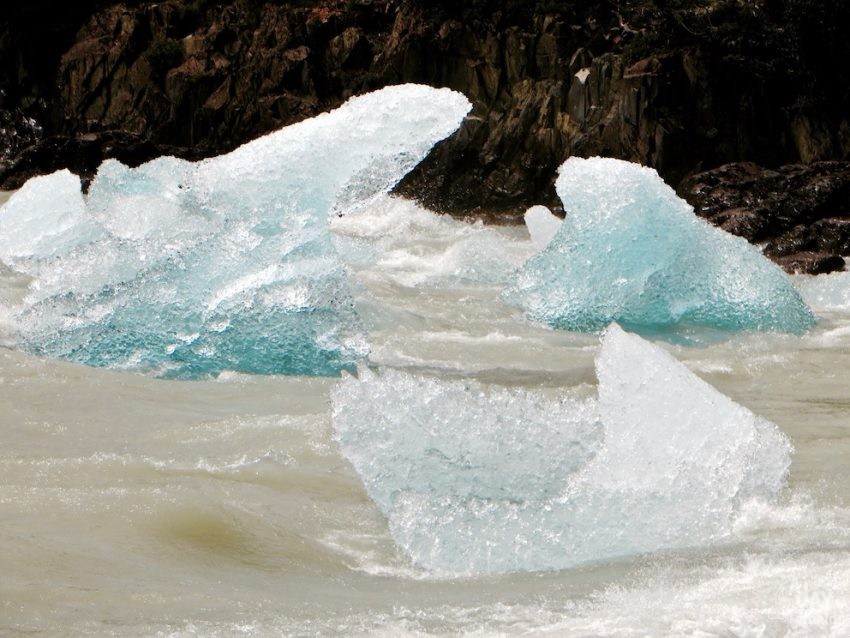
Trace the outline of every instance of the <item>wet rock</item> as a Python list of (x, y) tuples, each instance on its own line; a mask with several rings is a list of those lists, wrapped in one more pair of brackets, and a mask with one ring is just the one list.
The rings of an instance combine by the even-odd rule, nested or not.
[(82, 134), (71, 138), (63, 136), (52, 136), (41, 139), (30, 145), (14, 157), (5, 167), (6, 178), (2, 182), (2, 189), (16, 189), (21, 187), (26, 180), (33, 176), (52, 172), (70, 166), (85, 180), (90, 180), (103, 160), (107, 158), (115, 158), (130, 166), (135, 166), (162, 154), (191, 157), (190, 149), (157, 145), (142, 137), (123, 131), (104, 131), (102, 132)]
[(327, 52), (327, 59), (330, 66), (345, 70), (360, 68), (366, 68), (371, 64), (373, 56), (372, 47), (362, 30), (357, 27), (350, 27), (330, 40)]
[(805, 274), (824, 274), (837, 271), (841, 271), (845, 269), (845, 260), (838, 255), (803, 251), (774, 259), (787, 272), (794, 274), (804, 273)]
[(689, 177), (680, 184), (679, 193), (693, 205), (696, 213), (731, 233), (742, 236), (753, 242), (765, 242), (764, 253), (791, 272), (826, 272), (843, 269), (844, 263), (841, 257), (850, 255), (850, 162), (835, 161), (781, 166), (776, 169), (766, 169), (752, 163), (730, 164)]
[[(0, 110), (34, 118), (44, 137), (86, 145), (77, 138), (99, 131), (121, 131), (160, 150), (177, 148), (184, 157), (223, 153), (258, 135), (335, 107), (350, 96), (390, 84), (416, 82), (462, 90), (474, 103), (474, 111), (458, 134), (437, 147), (430, 157), (399, 186), (400, 191), (442, 211), (514, 219), (532, 203), (559, 207), (553, 186), (555, 170), (568, 156), (606, 155), (651, 165), (671, 184), (707, 167), (748, 160), (763, 166), (850, 158), (850, 72), (823, 61), (850, 57), (850, 5), (839, 0), (741, 3), (737, 0), (700, 0), (678, 3), (643, 0), (633, 3), (470, 0), (466, 2), (407, 0), (307, 0), (298, 2), (177, 0), (80, 3), (35, 0), (15, 5), (0, 17), (0, 54), (0, 105)], [(776, 221), (750, 205), (724, 206), (726, 227), (758, 241)], [(0, 165), (0, 186), (17, 183), (35, 160), (16, 161), (24, 146), (14, 147), (0, 139), (9, 162)]]

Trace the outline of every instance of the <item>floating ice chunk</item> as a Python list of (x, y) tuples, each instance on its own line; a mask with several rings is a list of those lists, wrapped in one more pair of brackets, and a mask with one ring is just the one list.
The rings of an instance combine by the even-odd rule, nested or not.
[(419, 566), (444, 572), (476, 574), (523, 570), (553, 570), (591, 561), (662, 549), (711, 543), (731, 535), (736, 514), (747, 499), (773, 499), (782, 487), (790, 464), (791, 447), (786, 437), (774, 426), (717, 392), (661, 349), (613, 325), (605, 334), (597, 361), (600, 400), (551, 399), (538, 393), (439, 380), (386, 370), (379, 375), (363, 370), (360, 379), (346, 378), (333, 391), (333, 424), (341, 449), (363, 479), (367, 491), (387, 517), (393, 538)]
[[(0, 227), (0, 246), (22, 245), (7, 256), (16, 270), (21, 263), (33, 280), (16, 323), (22, 349), (94, 365), (148, 370), (169, 376), (194, 377), (228, 371), (276, 374), (336, 374), (367, 352), (346, 273), (329, 236), (328, 217), (361, 207), (390, 188), (440, 140), (456, 129), (471, 106), (464, 96), (448, 90), (405, 84), (353, 99), (334, 111), (272, 133), (222, 156), (194, 163), (165, 156), (133, 169), (111, 160), (100, 166), (86, 202), (79, 193), (79, 180), (66, 172), (53, 177), (49, 188), (34, 179), (0, 211), (0, 220), (7, 219), (5, 232)], [(37, 215), (22, 215), (27, 193), (37, 193)], [(57, 220), (71, 220), (58, 228), (73, 235), (56, 235)]]
[(537, 498), (554, 497), (561, 493), (570, 474), (582, 467), (601, 444), (594, 402), (545, 397), (538, 393), (502, 388), (489, 388), (470, 382), (437, 380), (387, 369), (378, 375), (362, 367), (359, 379), (351, 377), (336, 387), (333, 396), (333, 424), (344, 451), (366, 481), (370, 494), (384, 512), (392, 511), (395, 498), (403, 493), (420, 491), (462, 500), (471, 498), (510, 499), (518, 493)]
[(659, 329), (693, 325), (724, 329), (778, 330), (799, 333), (811, 326), (815, 319), (784, 272), (743, 239), (728, 234), (697, 218), (689, 205), (678, 197), (651, 169), (619, 160), (598, 158), (587, 159), (571, 158), (562, 165), (556, 187), (567, 211), (566, 220), (553, 241), (521, 268), (503, 298), (524, 308), (530, 317), (558, 328), (583, 331), (600, 330), (613, 320), (636, 329)]
[(528, 209), (524, 215), (524, 220), (527, 227), (533, 243), (538, 250), (543, 250), (550, 242), (561, 228), (563, 221), (552, 213), (547, 207), (539, 205)]
[(387, 88), (352, 99), (340, 108), (278, 131), (241, 147), (229, 154), (200, 162), (194, 186), (202, 200), (208, 199), (210, 194), (240, 208), (263, 209), (272, 214), (276, 209), (269, 210), (270, 203), (280, 205), (281, 180), (287, 187), (287, 200), (284, 205), (302, 212), (317, 211), (323, 222), (328, 213), (341, 214), (366, 206), (376, 197), (389, 190), (424, 157), (435, 143), (453, 133), (471, 108), (470, 102), (461, 93), (417, 85), (401, 85)]
[(28, 271), (27, 261), (31, 258), (48, 258), (67, 251), (80, 243), (90, 241), (99, 235), (98, 227), (87, 217), (79, 178), (65, 169), (52, 174), (31, 179), (0, 208), (0, 261), (23, 272)]
[[(605, 429), (605, 446), (591, 475), (594, 485), (621, 488), (630, 484), (636, 491), (678, 493), (682, 500), (668, 513), (669, 520), (654, 519), (659, 533), (676, 528), (678, 513), (690, 510), (692, 516), (705, 522), (710, 530), (729, 523), (730, 505), (748, 498), (774, 496), (782, 488), (790, 462), (791, 445), (776, 426), (737, 404), (691, 372), (662, 349), (612, 324), (605, 332), (596, 365), (599, 388), (599, 409)], [(699, 536), (702, 532), (694, 526), (694, 520), (682, 520), (682, 533)]]
[(114, 237), (140, 242), (154, 235), (159, 235), (170, 241), (186, 233), (199, 235), (207, 220), (198, 206), (189, 201), (187, 195), (195, 165), (187, 161), (171, 157), (162, 157), (132, 169), (115, 160), (107, 160), (99, 167), (96, 178), (89, 189), (88, 208), (93, 218)]

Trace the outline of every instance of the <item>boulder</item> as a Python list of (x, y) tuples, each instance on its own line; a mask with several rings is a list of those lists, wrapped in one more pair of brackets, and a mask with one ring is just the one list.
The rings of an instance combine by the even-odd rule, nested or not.
[(763, 245), (764, 254), (773, 259), (789, 272), (824, 273), (845, 268), (843, 257), (850, 255), (850, 161), (827, 161), (808, 164), (783, 165), (775, 169), (767, 169), (752, 163), (732, 163), (688, 177), (679, 185), (679, 194), (690, 202), (696, 213), (729, 232)]

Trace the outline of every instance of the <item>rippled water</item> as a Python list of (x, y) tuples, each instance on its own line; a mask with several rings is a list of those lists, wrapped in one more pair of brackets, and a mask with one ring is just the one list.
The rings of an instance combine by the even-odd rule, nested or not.
[[(820, 318), (817, 327), (804, 336), (744, 335), (703, 348), (662, 346), (725, 395), (777, 424), (796, 446), (789, 484), (778, 505), (750, 505), (737, 519), (732, 536), (714, 546), (662, 552), (557, 571), (460, 578), (419, 569), (394, 545), (386, 522), (334, 440), (330, 401), (335, 379), (225, 375), (214, 381), (171, 381), (47, 360), (0, 348), (0, 634), (93, 635), (471, 635), (642, 636), (842, 636), (850, 634), (850, 380), (844, 369), (850, 353), (850, 307), (842, 292), (850, 283), (841, 275), (823, 280), (798, 279)], [(534, 325), (500, 301), (498, 279), (534, 252), (525, 229), (461, 224), (392, 200), (379, 209), (334, 222), (337, 243), (363, 287), (360, 301), (369, 331), (372, 365), (430, 376), (536, 390), (552, 398), (594, 396), (598, 336), (553, 331)], [(12, 273), (0, 273), (0, 299), (15, 297), (23, 284)]]

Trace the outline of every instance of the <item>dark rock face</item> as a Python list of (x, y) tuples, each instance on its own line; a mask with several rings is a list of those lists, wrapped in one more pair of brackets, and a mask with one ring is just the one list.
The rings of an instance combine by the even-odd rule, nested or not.
[[(733, 162), (748, 161), (776, 169), (777, 177), (756, 179), (766, 190), (796, 181), (781, 165), (850, 159), (850, 66), (840, 62), (850, 59), (850, 3), (840, 0), (644, 0), (622, 3), (594, 0), (560, 3), (543, 0), (300, 0), (286, 3), (272, 0), (209, 0), (117, 1), (13, 0), (0, 19), (0, 187), (16, 187), (32, 174), (67, 166), (89, 176), (106, 156), (135, 164), (165, 153), (192, 159), (225, 152), (256, 136), (334, 107), (353, 95), (394, 83), (419, 82), (463, 91), (475, 108), (458, 133), (442, 144), (398, 188), (438, 210), (510, 221), (534, 202), (560, 208), (553, 186), (556, 168), (569, 156), (609, 155), (653, 166), (672, 185), (691, 174)], [(739, 164), (712, 196), (719, 199), (708, 218), (754, 241), (767, 241), (802, 224), (815, 233), (828, 205), (803, 213), (746, 203), (748, 171), (763, 170)], [(841, 253), (825, 237), (767, 251), (778, 258), (804, 251)]]
[[(553, 170), (568, 156), (602, 154), (653, 165), (672, 184), (695, 170), (744, 159), (768, 165), (850, 157), (850, 120), (847, 115), (850, 70), (824, 71), (824, 54), (838, 61), (850, 52), (840, 26), (850, 26), (850, 7), (841, 1), (646, 0), (632, 3), (469, 0), (464, 3), (376, 0), (273, 2), (260, 0), (68, 3), (34, 0), (14, 5), (0, 28), (0, 50), (5, 50), (2, 110), (21, 108), (41, 126), (46, 137), (59, 135), (71, 138), (118, 130), (191, 157), (223, 152), (255, 136), (335, 106), (349, 96), (392, 83), (420, 82), (457, 89), (471, 97), (476, 109), (458, 136), (444, 144), (402, 188), (445, 210), (514, 208), (538, 201), (554, 203)], [(12, 166), (0, 174), (7, 186), (22, 169)], [(53, 34), (46, 46), (34, 34)]]
[(742, 236), (754, 243), (766, 242), (763, 252), (791, 272), (818, 273), (844, 269), (843, 256), (850, 256), (850, 162), (834, 161), (800, 165), (786, 165), (774, 170), (763, 168), (751, 163), (730, 164), (686, 178), (680, 186), (679, 193), (693, 205), (696, 213), (731, 233)]

